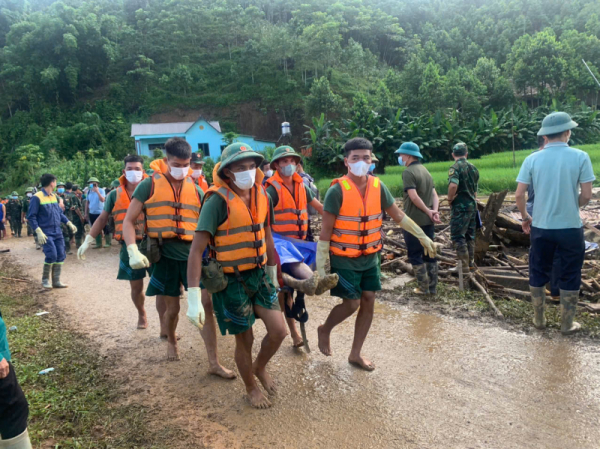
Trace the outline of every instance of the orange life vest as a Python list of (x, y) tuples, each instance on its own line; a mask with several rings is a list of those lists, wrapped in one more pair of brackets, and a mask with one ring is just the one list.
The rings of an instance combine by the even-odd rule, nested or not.
[(382, 249), (382, 237), (381, 233), (383, 213), (381, 207), (381, 184), (379, 178), (372, 176), (368, 176), (365, 197), (363, 198), (357, 186), (346, 175), (333, 181), (331, 185), (340, 184), (343, 196), (342, 204), (334, 225), (333, 232), (331, 236), (330, 251), (332, 255), (354, 258), (364, 255), (374, 254)]
[[(131, 198), (127, 190), (126, 185), (127, 181), (123, 174), (119, 179), (120, 185), (116, 190), (116, 200), (112, 212), (112, 216), (114, 220), (115, 228), (114, 236), (117, 241), (123, 241), (123, 223), (126, 213), (131, 202)], [(145, 216), (142, 211), (135, 222), (136, 240), (142, 240), (144, 232), (145, 222)], [(149, 178), (144, 172), (143, 179)]]
[(153, 182), (151, 196), (144, 204), (144, 208), (146, 216), (146, 229), (148, 236), (161, 240), (175, 238), (186, 241), (192, 241), (197, 224), (201, 206), (200, 196), (192, 179), (188, 176), (182, 181), (178, 193), (164, 174), (154, 173), (152, 177)]
[(266, 181), (266, 184), (274, 187), (277, 191), (279, 200), (277, 205), (274, 206), (275, 219), (272, 225), (272, 230), (281, 235), (303, 240), (307, 238), (308, 226), (307, 197), (305, 187), (302, 178), (296, 172), (292, 177), (294, 188), (294, 197), (284, 183), (278, 172), (274, 172), (276, 173)]
[(269, 209), (268, 197), (262, 184), (262, 180), (264, 176), (259, 169), (256, 173), (256, 180), (250, 194), (251, 198), (251, 208), (247, 207), (244, 201), (230, 188), (226, 181), (216, 175), (221, 163), (217, 163), (213, 172), (214, 185), (209, 188), (206, 197), (217, 194), (227, 203), (227, 219), (219, 225), (210, 245), (211, 257), (215, 258), (222, 265), (224, 273), (233, 273), (245, 271), (264, 266), (267, 262), (265, 232), (264, 225)]
[(203, 174), (198, 179), (194, 179), (195, 183), (201, 188), (204, 193), (208, 192), (209, 186)]

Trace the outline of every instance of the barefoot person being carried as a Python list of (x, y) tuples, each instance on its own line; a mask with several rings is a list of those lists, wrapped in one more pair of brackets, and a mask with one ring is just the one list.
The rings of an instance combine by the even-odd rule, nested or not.
[[(212, 264), (215, 260), (222, 268), (226, 285), (219, 286), (219, 292), (211, 287), (214, 308), (221, 335), (236, 335), (235, 360), (246, 389), (251, 405), (256, 408), (268, 408), (271, 404), (259, 388), (254, 377), (259, 379), (267, 393), (271, 395), (276, 392), (275, 384), (266, 370), (266, 365), (277, 351), (286, 335), (285, 326), (277, 298), (277, 268), (275, 262), (276, 255), (270, 225), (273, 213), (269, 198), (262, 184), (264, 174), (258, 169), (263, 157), (246, 144), (234, 143), (225, 148), (222, 155), (222, 161), (216, 165), (213, 174), (214, 185), (207, 192), (190, 252), (188, 266), (188, 278), (190, 287), (198, 289), (203, 266), (202, 255), (208, 245)], [(252, 362), (253, 325), (257, 316), (264, 322), (267, 331), (256, 359)]]
[(330, 338), (331, 330), (358, 310), (352, 347), (348, 360), (351, 363), (371, 372), (376, 366), (360, 354), (371, 325), (374, 309), (375, 292), (381, 290), (379, 253), (382, 248), (382, 236), (381, 232), (383, 211), (420, 241), (426, 254), (435, 257), (435, 247), (433, 243), (417, 225), (396, 206), (393, 197), (385, 185), (376, 177), (367, 175), (371, 163), (372, 145), (369, 140), (362, 138), (353, 138), (344, 144), (344, 161), (348, 169), (347, 175), (334, 180), (325, 197), (322, 228), (317, 250), (317, 268), (321, 276), (325, 276), (325, 263), (331, 254), (331, 271), (338, 274), (339, 281), (336, 287), (331, 290), (331, 294), (343, 299), (342, 303), (334, 307), (323, 325), (318, 327), (319, 349), (324, 355), (331, 356)]

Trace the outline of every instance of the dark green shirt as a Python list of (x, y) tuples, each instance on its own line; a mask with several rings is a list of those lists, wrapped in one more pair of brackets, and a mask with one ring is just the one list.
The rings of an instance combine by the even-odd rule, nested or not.
[[(216, 232), (218, 227), (227, 220), (227, 203), (219, 194), (211, 194), (207, 198), (202, 207), (196, 231), (198, 232), (203, 231), (208, 232), (212, 237)], [(274, 218), (273, 204), (269, 195), (267, 195), (269, 200), (269, 213), (264, 224), (265, 228), (271, 225)]]
[(478, 186), (479, 174), (477, 168), (466, 160), (466, 158), (461, 158), (456, 161), (454, 165), (450, 168), (448, 173), (449, 177), (449, 184), (452, 183), (458, 185), (455, 199), (452, 202), (452, 207), (468, 207), (475, 206), (476, 202), (476, 195)]
[[(380, 261), (378, 252), (374, 254), (352, 258), (333, 255), (330, 256), (331, 266), (336, 268), (357, 271), (366, 271), (374, 267), (377, 267)], [(341, 186), (336, 184), (330, 187), (326, 193), (324, 201), (324, 210), (336, 216), (338, 215), (343, 201), (343, 195)], [(384, 183), (380, 181), (381, 189), (381, 205), (382, 211), (392, 206), (395, 202), (394, 198)]]
[(402, 176), (404, 192), (403, 200), (404, 210), (407, 216), (417, 223), (420, 226), (426, 226), (434, 224), (427, 214), (420, 209), (413, 203), (408, 194), (408, 190), (415, 190), (417, 194), (430, 210), (433, 206), (433, 200), (434, 182), (432, 176), (424, 166), (418, 160), (412, 163), (403, 171)]
[[(172, 239), (164, 239), (162, 247), (161, 246), (162, 255), (167, 258), (180, 261), (187, 261), (188, 259), (191, 242), (188, 242), (174, 238)], [(142, 180), (133, 193), (133, 197), (144, 204), (150, 197), (152, 186), (152, 178), (147, 178)], [(196, 184), (195, 187), (199, 193), (201, 201), (203, 200), (204, 194), (202, 190)], [(116, 190), (115, 194), (112, 205), (114, 208), (114, 202), (116, 199)], [(107, 210), (105, 203), (104, 210)], [(113, 193), (112, 191), (109, 196)]]

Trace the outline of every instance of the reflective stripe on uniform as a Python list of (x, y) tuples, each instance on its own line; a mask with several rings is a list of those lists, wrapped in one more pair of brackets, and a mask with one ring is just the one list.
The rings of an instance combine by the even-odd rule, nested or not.
[(225, 245), (217, 247), (210, 244), (210, 249), (216, 252), (224, 252), (236, 250), (244, 248), (252, 248), (256, 249), (261, 248), (265, 241), (264, 239), (260, 239), (252, 242), (240, 242), (229, 245)]

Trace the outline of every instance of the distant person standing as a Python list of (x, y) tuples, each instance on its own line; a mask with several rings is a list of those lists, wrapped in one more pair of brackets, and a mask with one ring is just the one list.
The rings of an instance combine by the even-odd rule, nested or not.
[(192, 153), (190, 165), (192, 172), (191, 176), (194, 181), (202, 190), (205, 194), (208, 190), (209, 186), (204, 173), (203, 172), (203, 167), (205, 163), (202, 153)]
[[(415, 222), (432, 241), (434, 239), (435, 229), (434, 223), (440, 223), (439, 216), (439, 198), (435, 189), (433, 178), (421, 162), (423, 157), (418, 146), (412, 142), (404, 142), (396, 152), (400, 165), (408, 167), (402, 172), (403, 187), (404, 191), (403, 204), (405, 214)], [(437, 259), (426, 254), (420, 240), (408, 231), (403, 230), (404, 239), (407, 247), (409, 261), (412, 265), (418, 285), (414, 293), (421, 294), (436, 294), (438, 279), (438, 268)]]
[[(517, 178), (518, 185), (516, 195), (517, 204), (522, 216), (522, 226), (525, 233), (531, 233), (531, 243), (529, 263), (530, 273), (529, 283), (534, 309), (534, 326), (539, 329), (544, 329), (546, 325), (544, 313), (546, 295), (545, 286), (549, 281), (553, 260), (557, 252), (560, 258), (560, 276), (561, 332), (566, 336), (580, 331), (580, 324), (574, 321), (578, 299), (585, 248), (583, 233), (583, 224), (579, 214), (579, 209), (588, 203), (592, 195), (592, 183), (595, 178), (590, 158), (585, 152), (569, 147), (568, 142), (571, 136), (571, 129), (578, 126), (566, 112), (555, 112), (545, 117), (538, 135), (544, 136), (546, 143), (543, 150), (530, 155), (524, 161)], [(526, 210), (525, 194), (530, 184), (533, 184), (536, 199), (533, 208), (533, 219)]]
[(477, 207), (476, 199), (479, 177), (479, 173), (476, 167), (467, 161), (468, 153), (467, 145), (461, 142), (454, 146), (452, 153), (455, 163), (449, 170), (448, 193), (447, 197), (451, 207), (451, 239), (455, 246), (458, 258), (461, 262), (464, 270), (468, 267), (472, 270), (475, 268), (474, 261), (476, 222)]
[[(93, 226), (93, 225), (103, 211), (104, 204), (106, 195), (105, 190), (99, 187), (99, 180), (92, 176), (88, 181), (88, 188), (85, 215), (86, 220)], [(96, 238), (96, 245), (92, 248), (97, 249), (102, 248), (102, 234), (100, 233)], [(106, 236), (108, 233), (108, 229), (105, 225), (104, 230)]]
[(21, 223), (22, 206), (21, 202), (18, 198), (18, 193), (15, 191), (12, 193), (7, 205), (7, 211), (11, 228), (12, 235), (21, 238), (21, 234), (22, 222)]
[(6, 213), (6, 208), (4, 204), (0, 204), (0, 240), (4, 238), (5, 238), (5, 233)]

